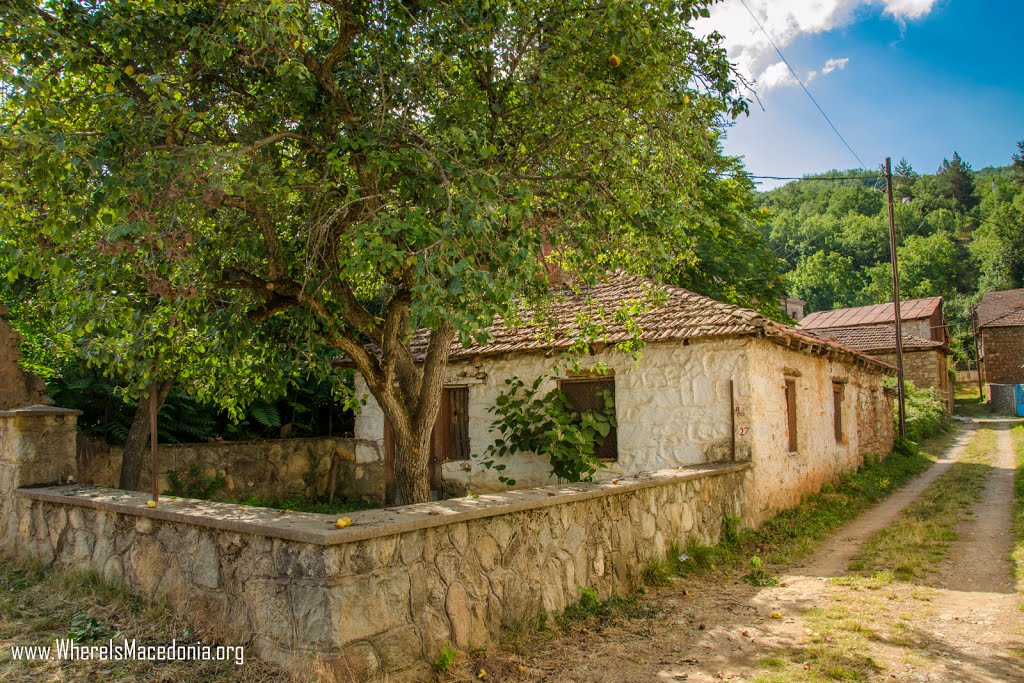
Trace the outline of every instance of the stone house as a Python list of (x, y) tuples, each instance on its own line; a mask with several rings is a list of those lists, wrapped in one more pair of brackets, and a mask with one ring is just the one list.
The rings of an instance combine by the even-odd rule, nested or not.
[[(756, 312), (645, 279), (618, 274), (599, 285), (563, 290), (550, 311), (549, 327), (510, 328), (496, 321), (486, 346), (454, 344), (432, 450), (433, 489), (438, 497), (500, 490), (506, 488), (480, 461), (495, 438), (492, 408), (512, 377), (528, 382), (543, 376), (542, 390), (560, 386), (579, 409), (586, 409), (601, 390), (613, 394), (617, 426), (599, 447), (606, 467), (596, 475), (602, 480), (638, 473), (727, 461), (750, 461), (753, 474), (748, 499), (756, 502), (755, 519), (789, 506), (844, 471), (856, 468), (868, 454), (887, 454), (892, 446), (892, 410), (881, 380), (893, 369), (876, 358), (767, 319)], [(589, 344), (584, 365), (605, 364), (606, 374), (552, 372), (559, 354), (569, 350), (578, 339), (577, 319), (582, 312), (608, 321), (600, 341)], [(368, 399), (355, 421), (355, 438), (380, 444), (386, 471), (393, 469), (394, 451), (382, 411), (357, 374), (356, 391)], [(518, 488), (554, 484), (549, 463), (540, 456), (520, 454), (502, 459)], [(634, 316), (645, 344), (639, 361), (614, 346), (632, 337), (623, 324), (614, 321), (614, 311), (645, 301), (655, 301)]]
[(976, 318), (979, 340), (979, 357), (981, 364), (983, 381), (989, 385), (1005, 385), (1024, 384), (1024, 288), (1004, 291), (985, 293), (976, 308)]
[[(943, 342), (924, 338), (903, 332), (903, 356), (904, 376), (916, 386), (935, 388), (948, 413), (953, 413), (953, 384), (949, 375), (949, 349)], [(829, 339), (877, 358), (892, 366), (896, 366), (895, 325), (872, 325), (870, 326), (813, 330), (807, 332), (824, 339)]]
[[(953, 384), (949, 375), (949, 340), (948, 327), (942, 308), (942, 297), (901, 301), (901, 316), (904, 357), (904, 375), (918, 387), (934, 389), (946, 406), (947, 412), (953, 412)], [(896, 365), (895, 317), (892, 302), (876, 305), (820, 311), (808, 314), (798, 326), (801, 331), (819, 338), (833, 340), (848, 347), (878, 358), (892, 366)]]

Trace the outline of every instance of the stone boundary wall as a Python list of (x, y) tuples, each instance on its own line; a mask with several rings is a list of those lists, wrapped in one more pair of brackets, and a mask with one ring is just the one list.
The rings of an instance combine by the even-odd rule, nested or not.
[(749, 464), (730, 463), (648, 473), (607, 482), (547, 487), (350, 514), (353, 526), (336, 530), (333, 517), (162, 497), (157, 509), (146, 508), (148, 495), (82, 485), (21, 489), (7, 499), (8, 532), (0, 549), (6, 554), (35, 559), (65, 569), (95, 571), (108, 581), (168, 604), (222, 630), (228, 643), (250, 642), (260, 656), (299, 669), (314, 655), (327, 662), (343, 681), (417, 680), (430, 675), (430, 664), (446, 642), (462, 648), (489, 643), (502, 629), (533, 622), (542, 611), (560, 611), (576, 600), (581, 586), (594, 587), (603, 596), (630, 588), (649, 558), (662, 555), (673, 541), (717, 542), (726, 515), (744, 516)]
[[(335, 470), (335, 497), (356, 498), (384, 505), (384, 467), (381, 451), (376, 443), (358, 439), (338, 437), (289, 439), (159, 445), (162, 491), (171, 488), (166, 473), (172, 469), (184, 475), (195, 462), (207, 476), (223, 475), (227, 481), (226, 494), (234, 498), (256, 497), (265, 501), (280, 500), (289, 496), (310, 497), (326, 496), (329, 492), (332, 466)], [(123, 449), (96, 442), (80, 435), (77, 448), (78, 482), (117, 487)]]
[(1010, 384), (988, 384), (986, 386), (990, 408), (997, 413), (1007, 415), (1016, 415), (1016, 385)]

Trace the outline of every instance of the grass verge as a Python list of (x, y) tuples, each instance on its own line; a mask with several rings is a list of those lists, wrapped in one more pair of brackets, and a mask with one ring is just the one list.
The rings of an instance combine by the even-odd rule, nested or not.
[(259, 683), (289, 680), (286, 674), (267, 663), (258, 660), (246, 649), (244, 662), (182, 661), (172, 662), (80, 660), (72, 661), (14, 661), (11, 646), (53, 646), (56, 640), (72, 638), (80, 645), (106, 645), (109, 639), (121, 644), (124, 639), (135, 639), (139, 645), (167, 645), (175, 638), (179, 643), (214, 642), (207, 634), (197, 632), (187, 621), (162, 607), (104, 583), (93, 574), (52, 572), (40, 567), (20, 567), (0, 562), (0, 680), (13, 683), (48, 680), (69, 682), (111, 680), (133, 682), (164, 681), (236, 683)]
[(849, 564), (854, 573), (832, 579), (829, 600), (802, 613), (806, 638), (798, 646), (780, 649), (761, 663), (763, 670), (753, 679), (759, 683), (875, 680), (885, 678), (893, 661), (900, 661), (907, 667), (928, 666), (926, 635), (915, 628), (913, 615), (933, 597), (934, 589), (919, 584), (931, 574), (956, 536), (956, 528), (979, 498), (991, 470), (992, 454), (996, 447), (996, 433), (983, 427), (974, 434), (963, 456), (931, 485), (887, 527), (876, 535)]
[(1013, 522), (1014, 544), (1012, 554), (1018, 592), (1024, 594), (1024, 425), (1012, 428), (1011, 435), (1013, 442), (1016, 461), (1013, 512)]
[(850, 563), (850, 571), (890, 571), (895, 578), (906, 581), (927, 576), (956, 537), (956, 527), (979, 499), (991, 470), (992, 455), (996, 447), (996, 435), (991, 429), (979, 429), (971, 439), (964, 454), (891, 524), (871, 539)]
[(907, 442), (899, 442), (894, 452), (884, 459), (868, 462), (857, 471), (842, 476), (836, 484), (828, 484), (818, 493), (806, 497), (798, 507), (780, 513), (753, 530), (737, 530), (734, 520), (727, 524), (720, 543), (714, 546), (706, 546), (691, 541), (679, 555), (674, 548), (669, 553), (668, 562), (675, 574), (682, 576), (726, 570), (744, 569), (760, 581), (768, 581), (766, 573), (770, 567), (789, 563), (807, 555), (828, 535), (892, 493), (935, 461), (955, 437), (950, 433), (942, 433), (924, 441), (920, 446)]

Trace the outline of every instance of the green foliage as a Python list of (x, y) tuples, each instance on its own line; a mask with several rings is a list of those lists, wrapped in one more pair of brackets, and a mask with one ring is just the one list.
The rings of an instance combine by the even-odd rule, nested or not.
[[(960, 360), (974, 357), (971, 308), (984, 292), (1024, 287), (1024, 173), (1015, 166), (974, 170), (956, 153), (934, 174), (918, 174), (905, 160), (894, 169), (895, 214), (902, 295), (907, 298), (943, 296), (954, 350)], [(892, 301), (892, 288), (888, 223), (883, 181), (876, 171), (837, 171), (796, 181), (759, 195), (766, 217), (761, 230), (772, 250), (785, 260), (783, 268), (789, 293), (807, 301), (807, 312)], [(856, 179), (830, 180), (839, 175)]]
[[(919, 442), (951, 429), (951, 421), (945, 410), (945, 404), (934, 388), (917, 388), (911, 381), (905, 381), (905, 399), (907, 439), (913, 442)], [(886, 386), (895, 386), (895, 378), (886, 378)], [(894, 403), (894, 415), (898, 415), (898, 407)]]
[(71, 621), (71, 626), (68, 632), (67, 637), (76, 641), (95, 641), (113, 634), (113, 629), (97, 621), (92, 615), (84, 613), (79, 613), (74, 616)]
[[(199, 402), (215, 401), (236, 418), (250, 401), (278, 397), (299, 367), (329, 377), (319, 351), (325, 344), (350, 356), (387, 412), (405, 457), (415, 457), (433, 422), (421, 416), (452, 339), (483, 342), (494, 319), (544, 307), (550, 295), (546, 269), (536, 256), (548, 241), (560, 265), (590, 281), (618, 267), (705, 287), (737, 299), (771, 301), (778, 290), (777, 265), (757, 233), (749, 182), (720, 147), (724, 125), (748, 110), (718, 33), (699, 36), (692, 23), (708, 13), (711, 0), (620, 2), (592, 6), (566, 0), (500, 0), (456, 4), (432, 2), (312, 3), (301, 0), (213, 5), (205, 0), (89, 3), (74, 1), (0, 5), (0, 221), (14, 277), (48, 278), (82, 352), (137, 399), (155, 379), (173, 379)], [(429, 356), (421, 376), (406, 340), (418, 329), (427, 329), (442, 351)], [(255, 320), (273, 329), (261, 335), (252, 327)]]
[(220, 475), (206, 475), (198, 463), (193, 462), (186, 471), (182, 473), (175, 470), (169, 470), (166, 474), (170, 487), (168, 494), (177, 496), (207, 500), (213, 498), (227, 487), (226, 478)]
[(672, 566), (665, 558), (657, 557), (653, 557), (646, 562), (641, 573), (641, 580), (645, 585), (655, 587), (664, 586), (670, 583), (673, 576)]
[(937, 173), (940, 192), (945, 196), (954, 200), (966, 209), (970, 209), (977, 205), (978, 201), (974, 194), (975, 186), (972, 169), (969, 164), (962, 160), (958, 153), (954, 152), (951, 160), (944, 159)]
[(442, 647), (439, 655), (434, 661), (433, 665), (436, 672), (440, 674), (448, 673), (452, 668), (459, 655), (459, 651), (452, 647), (449, 643), (445, 643)]
[(558, 621), (563, 631), (567, 631), (581, 622), (592, 623), (601, 626), (606, 625), (616, 618), (623, 617), (633, 618), (648, 617), (652, 615), (651, 607), (640, 602), (637, 594), (622, 595), (614, 594), (607, 598), (602, 599), (596, 589), (580, 586), (580, 597), (577, 602), (566, 608), (558, 617)]
[[(601, 410), (578, 411), (573, 407), (567, 395), (557, 387), (541, 395), (541, 385), (550, 379), (542, 374), (528, 386), (517, 377), (504, 380), (507, 387), (488, 410), (497, 416), (491, 427), (500, 434), (484, 455), (484, 466), (502, 473), (508, 466), (495, 460), (519, 453), (534, 453), (548, 458), (554, 475), (561, 481), (590, 481), (595, 473), (606, 465), (595, 453), (616, 424), (614, 396), (609, 392), (601, 392), (605, 406)], [(516, 481), (499, 473), (499, 480), (513, 486)]]
[(756, 555), (750, 558), (750, 571), (742, 577), (745, 582), (755, 586), (775, 586), (779, 585), (779, 581), (776, 576), (764, 568), (764, 564), (760, 557)]
[(325, 498), (303, 498), (294, 496), (276, 500), (266, 500), (255, 497), (250, 497), (234, 501), (243, 505), (301, 512), (324, 514), (340, 514), (364, 510), (373, 509), (377, 506), (364, 500), (341, 498), (337, 498), (332, 501)]

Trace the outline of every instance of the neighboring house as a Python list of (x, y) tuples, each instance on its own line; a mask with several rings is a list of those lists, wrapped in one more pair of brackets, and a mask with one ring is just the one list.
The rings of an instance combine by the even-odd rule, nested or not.
[[(953, 409), (953, 384), (949, 375), (949, 349), (942, 342), (923, 338), (903, 332), (903, 357), (904, 377), (916, 386), (934, 388), (945, 404), (947, 412), (951, 413)], [(840, 328), (805, 331), (821, 338), (830, 339), (848, 347), (878, 358), (891, 366), (896, 367), (895, 326), (891, 324), (846, 328)]]
[(806, 302), (801, 299), (793, 297), (787, 297), (780, 300), (780, 303), (790, 318), (798, 324), (805, 318), (805, 308)]
[(981, 363), (983, 381), (990, 385), (1001, 385), (1024, 384), (1024, 288), (1004, 291), (985, 293), (976, 308), (976, 314), (979, 342), (979, 356)]
[[(953, 387), (949, 375), (949, 341), (948, 326), (943, 313), (941, 296), (901, 301), (901, 315), (905, 377), (919, 387), (934, 388), (951, 413), (953, 406)], [(879, 358), (892, 366), (896, 365), (896, 344), (894, 308), (892, 302), (876, 305), (820, 311), (808, 314), (798, 326), (801, 331), (825, 339), (831, 339), (857, 350)]]
[[(601, 284), (563, 292), (550, 310), (550, 326), (512, 329), (496, 323), (487, 346), (453, 346), (432, 454), (433, 485), (438, 496), (504, 489), (495, 472), (482, 466), (480, 457), (494, 441), (492, 408), (511, 377), (529, 382), (544, 375), (544, 391), (559, 385), (577, 407), (584, 409), (604, 389), (614, 394), (617, 427), (599, 448), (608, 466), (597, 477), (608, 480), (619, 475), (725, 461), (751, 461), (751, 499), (759, 501), (755, 517), (796, 504), (801, 497), (861, 463), (866, 455), (888, 453), (892, 444), (892, 407), (881, 380), (893, 370), (877, 359), (764, 318), (761, 314), (640, 278), (618, 275)], [(602, 342), (590, 344), (586, 363), (605, 363), (609, 371), (603, 375), (563, 373), (549, 378), (557, 355), (573, 346), (580, 314), (594, 315), (601, 310), (608, 314)], [(657, 289), (664, 297), (635, 316), (646, 345), (638, 362), (613, 346), (632, 337), (622, 324), (613, 321), (612, 311), (647, 299)], [(393, 446), (379, 405), (370, 395), (355, 423), (355, 437), (381, 443), (387, 460), (393, 460)], [(519, 454), (502, 459), (519, 488), (553, 483), (548, 462), (540, 456)], [(364, 395), (367, 386), (357, 375), (356, 392)], [(422, 352), (422, 338), (412, 341), (414, 351)]]

